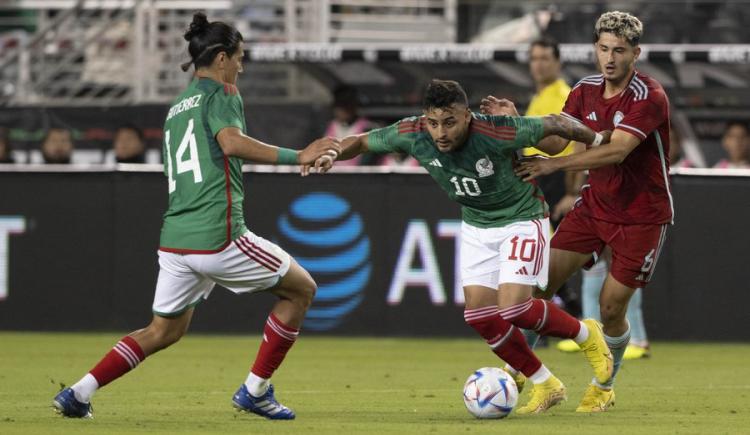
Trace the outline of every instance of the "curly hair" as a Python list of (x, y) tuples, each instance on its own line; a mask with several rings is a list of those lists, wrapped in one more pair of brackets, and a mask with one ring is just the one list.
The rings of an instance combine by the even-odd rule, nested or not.
[(598, 41), (601, 33), (605, 32), (612, 33), (618, 37), (623, 38), (632, 46), (637, 46), (643, 33), (643, 24), (638, 18), (626, 12), (616, 11), (610, 11), (601, 15), (596, 22), (594, 36), (594, 42)]
[(435, 108), (447, 108), (455, 104), (468, 106), (468, 99), (466, 93), (458, 82), (450, 80), (443, 80), (433, 79), (428, 86), (425, 93), (423, 101), (423, 109), (427, 110)]

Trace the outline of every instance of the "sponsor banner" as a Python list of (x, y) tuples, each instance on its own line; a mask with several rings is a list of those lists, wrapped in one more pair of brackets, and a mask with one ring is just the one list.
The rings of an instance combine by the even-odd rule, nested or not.
[[(367, 62), (396, 61), (407, 63), (482, 63), (494, 61), (509, 61), (528, 62), (528, 45), (459, 44), (443, 44), (393, 45), (389, 44), (369, 45), (355, 44), (281, 43), (277, 44), (259, 43), (246, 45), (246, 52), (249, 62), (313, 63), (336, 63), (344, 61), (363, 61)], [(669, 62), (677, 64), (688, 62), (703, 62), (723, 64), (750, 64), (750, 44), (724, 44), (720, 45), (704, 44), (641, 44), (642, 52), (639, 58), (640, 62)], [(593, 44), (560, 44), (561, 61), (569, 63), (590, 63), (594, 61)]]
[[(286, 249), (316, 279), (319, 289), (304, 326), (306, 332), (324, 334), (439, 336), (473, 336), (463, 320), (463, 295), (459, 280), (460, 211), (427, 176), (414, 174), (332, 174), (302, 179), (296, 174), (246, 173), (246, 218), (249, 229)], [(133, 330), (148, 323), (158, 269), (156, 250), (168, 186), (163, 174), (152, 172), (25, 173), (0, 172), (0, 293), (0, 330)], [(750, 296), (745, 290), (746, 247), (742, 236), (750, 214), (748, 201), (727, 201), (723, 198), (743, 198), (750, 187), (750, 177), (673, 177), (677, 225), (671, 227), (652, 282), (644, 293), (644, 307), (649, 336), (655, 339), (749, 340), (750, 334), (742, 323)], [(218, 287), (196, 310), (192, 331), (258, 333), (275, 298), (267, 294), (237, 296)], [(720, 232), (705, 230), (716, 226), (717, 216), (723, 216)]]

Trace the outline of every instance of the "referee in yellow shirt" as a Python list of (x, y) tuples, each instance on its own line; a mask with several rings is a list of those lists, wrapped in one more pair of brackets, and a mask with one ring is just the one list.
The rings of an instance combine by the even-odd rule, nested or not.
[[(550, 114), (560, 114), (572, 88), (561, 78), (561, 66), (559, 47), (556, 41), (550, 38), (542, 38), (531, 43), (529, 50), (529, 68), (536, 87), (536, 92), (530, 102), (526, 112), (526, 116), (542, 116)], [(537, 179), (549, 205), (551, 214), (550, 218), (552, 225), (556, 227), (565, 214), (572, 208), (585, 175), (582, 171), (572, 172), (565, 172), (559, 171)], [(566, 309), (575, 313), (580, 309), (580, 302), (574, 300), (579, 298), (571, 290), (566, 283), (558, 293), (564, 302)], [(564, 150), (553, 158), (570, 154), (576, 151), (576, 143), (571, 141)], [(525, 156), (539, 155), (550, 156), (535, 148), (527, 148), (523, 150)], [(566, 344), (570, 347), (569, 340), (564, 340), (557, 345)]]
[[(529, 49), (529, 65), (530, 73), (535, 83), (536, 91), (530, 102), (526, 112), (526, 116), (542, 116), (552, 114), (559, 114), (563, 108), (571, 88), (561, 77), (561, 68), (560, 53), (558, 44), (555, 40), (545, 37), (532, 42)], [(567, 173), (559, 171), (558, 172), (539, 178), (538, 182), (550, 207), (552, 223), (555, 227), (565, 213), (570, 210), (578, 193), (581, 173)], [(550, 156), (535, 148), (531, 147), (524, 149), (524, 156), (540, 155)], [(575, 149), (575, 143), (571, 142), (562, 152), (554, 157), (564, 156), (573, 153)]]
[[(561, 66), (559, 47), (556, 41), (549, 38), (542, 38), (531, 43), (529, 50), (529, 65), (530, 73), (535, 83), (536, 91), (530, 102), (525, 116), (541, 116), (560, 113), (571, 90), (570, 86), (561, 78)], [(540, 154), (548, 157), (548, 154), (534, 148), (526, 148), (524, 155), (533, 155)], [(572, 145), (569, 145), (559, 156), (569, 155), (572, 151)]]

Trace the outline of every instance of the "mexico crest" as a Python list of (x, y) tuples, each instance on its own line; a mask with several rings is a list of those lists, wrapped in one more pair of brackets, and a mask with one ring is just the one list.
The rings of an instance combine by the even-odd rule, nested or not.
[(477, 161), (476, 166), (475, 166), (478, 174), (480, 178), (489, 176), (494, 175), (493, 164), (485, 155), (485, 157)]

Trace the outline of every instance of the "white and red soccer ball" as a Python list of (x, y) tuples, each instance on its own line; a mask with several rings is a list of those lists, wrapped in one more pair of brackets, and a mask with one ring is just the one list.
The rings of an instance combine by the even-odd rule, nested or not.
[(468, 378), (464, 386), (463, 396), (466, 407), (471, 414), (480, 419), (497, 419), (506, 417), (517, 404), (518, 396), (518, 390), (515, 382), (511, 376), (500, 368), (486, 367), (477, 370)]

